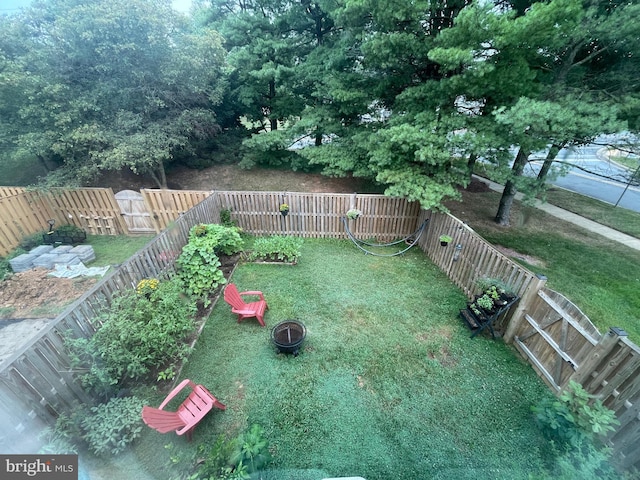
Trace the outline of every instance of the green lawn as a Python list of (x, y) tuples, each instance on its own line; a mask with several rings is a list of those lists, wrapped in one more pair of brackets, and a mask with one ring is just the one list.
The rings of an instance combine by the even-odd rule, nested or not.
[[(108, 479), (117, 473), (134, 478), (176, 479), (189, 463), (177, 461), (194, 455), (199, 444), (211, 445), (220, 433), (233, 437), (253, 424), (263, 425), (273, 453), (272, 473), (265, 478), (319, 479), (329, 476), (362, 476), (367, 479), (524, 479), (541, 468), (548, 447), (534, 423), (529, 408), (551, 392), (509, 346), (485, 336), (473, 339), (458, 317), (458, 310), (466, 303), (463, 294), (417, 248), (402, 257), (384, 258), (361, 254), (350, 242), (306, 239), (298, 266), (242, 264), (232, 278), (240, 289), (262, 289), (270, 306), (266, 316), (267, 328), (261, 328), (254, 319), (239, 323), (223, 301), (218, 301), (181, 376), (206, 385), (229, 408), (211, 413), (197, 428), (191, 444), (173, 434), (161, 435), (147, 427), (126, 460), (100, 466)], [(302, 320), (307, 328), (307, 340), (299, 357), (277, 354), (270, 342), (270, 327), (290, 317)], [(173, 467), (165, 444), (175, 445)]]

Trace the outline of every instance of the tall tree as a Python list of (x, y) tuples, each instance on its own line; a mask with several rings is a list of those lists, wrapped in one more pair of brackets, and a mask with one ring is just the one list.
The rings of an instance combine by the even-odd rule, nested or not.
[(2, 52), (21, 68), (28, 80), (23, 84), (25, 95), (18, 111), (27, 128), (17, 136), (17, 142), (22, 148), (63, 164), (53, 178), (54, 182), (69, 184), (87, 182), (102, 170), (116, 170), (127, 167), (135, 172), (151, 174), (159, 186), (166, 187), (165, 166), (178, 156), (192, 154), (199, 141), (216, 135), (218, 128), (213, 108), (220, 103), (225, 87), (225, 54), (220, 36), (208, 29), (189, 34), (185, 21), (172, 10), (168, 0), (100, 0), (88, 3), (75, 0), (50, 0), (38, 2), (11, 21), (23, 25), (13, 45), (1, 44)]
[[(616, 67), (626, 72), (629, 67), (623, 67), (636, 47), (610, 31), (614, 21), (628, 35), (638, 10), (622, 3), (603, 10), (597, 2), (577, 0), (553, 0), (533, 4), (525, 11), (517, 12), (511, 9), (502, 11), (479, 5), (469, 8), (459, 18), (459, 23), (440, 37), (440, 48), (431, 55), (450, 69), (459, 80), (460, 93), (484, 106), (482, 115), (494, 115), (498, 125), (502, 126), (505, 139), (517, 146), (517, 151), (496, 217), (498, 223), (508, 225), (511, 203), (517, 191), (536, 192), (544, 180), (544, 173), (560, 147), (588, 143), (599, 134), (619, 130), (624, 124), (618, 121), (623, 91), (612, 87), (623, 79), (620, 75), (610, 77), (608, 85), (602, 82), (602, 75), (611, 75)], [(549, 152), (543, 173), (537, 183), (522, 176), (531, 152), (548, 148)], [(476, 82), (478, 71), (511, 72), (507, 78), (514, 78), (514, 73), (518, 73), (516, 82), (505, 83), (492, 75)], [(475, 85), (473, 93), (468, 94), (470, 85)]]

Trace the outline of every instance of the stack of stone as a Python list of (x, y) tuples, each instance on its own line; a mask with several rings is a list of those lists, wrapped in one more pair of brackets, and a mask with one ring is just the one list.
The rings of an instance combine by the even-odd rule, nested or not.
[(38, 267), (50, 270), (56, 265), (65, 265), (70, 266), (93, 261), (96, 257), (92, 246), (88, 245), (79, 245), (75, 247), (68, 245), (62, 245), (55, 248), (50, 245), (42, 245), (33, 249), (27, 254), (23, 254), (12, 259), (9, 262), (13, 271), (17, 273)]
[(69, 250), (69, 254), (77, 255), (82, 263), (86, 264), (90, 262), (95, 260), (96, 256), (93, 247), (89, 245), (79, 245)]

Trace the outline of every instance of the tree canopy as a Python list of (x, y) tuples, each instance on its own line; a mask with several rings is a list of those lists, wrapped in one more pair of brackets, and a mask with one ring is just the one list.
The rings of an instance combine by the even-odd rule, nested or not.
[[(19, 15), (1, 19), (0, 42), (0, 141), (15, 152), (29, 152), (57, 170), (60, 181), (83, 180), (103, 169), (125, 168), (154, 174), (160, 185), (166, 184), (163, 167), (179, 158), (199, 155), (222, 129), (243, 127), (250, 136), (244, 143), (242, 166), (287, 164), (290, 168), (319, 166), (326, 175), (367, 177), (385, 186), (387, 194), (419, 201), (424, 208), (438, 208), (468, 182), (480, 160), (494, 177), (507, 185), (495, 219), (508, 225), (510, 205), (517, 190), (533, 196), (543, 188), (548, 175), (557, 174), (556, 155), (562, 148), (589, 143), (600, 134), (639, 129), (640, 5), (619, 0), (523, 0), (484, 2), (468, 0), (359, 0), (350, 2), (271, 0), (256, 1), (213, 0), (198, 3), (199, 9), (190, 20), (171, 11), (168, 0), (101, 0), (88, 3), (77, 0), (40, 0)], [(537, 178), (524, 176), (524, 166), (540, 151), (547, 155)]]
[[(2, 18), (4, 34), (0, 40), (0, 57), (3, 62), (2, 74), (12, 81), (0, 83), (0, 96), (12, 99), (5, 105), (9, 127), (2, 129), (4, 134), (11, 133), (11, 144), (18, 150), (35, 155), (49, 166), (59, 166), (49, 180), (55, 183), (69, 184), (87, 182), (101, 171), (129, 168), (135, 172), (152, 174), (159, 186), (166, 186), (164, 167), (179, 156), (194, 154), (199, 141), (212, 138), (219, 132), (214, 108), (221, 102), (226, 88), (225, 53), (220, 35), (208, 28), (189, 32), (187, 20), (171, 10), (169, 1), (119, 0), (100, 0), (92, 2), (73, 0), (50, 0), (38, 2), (18, 15)], [(18, 84), (21, 90), (17, 96), (14, 92)]]

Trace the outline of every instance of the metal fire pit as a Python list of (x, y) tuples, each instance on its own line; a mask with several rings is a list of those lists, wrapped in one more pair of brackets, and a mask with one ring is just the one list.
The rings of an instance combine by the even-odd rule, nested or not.
[(291, 353), (295, 356), (297, 356), (300, 348), (306, 336), (306, 329), (303, 323), (296, 320), (286, 320), (274, 326), (271, 333), (271, 339), (274, 344), (281, 353)]

